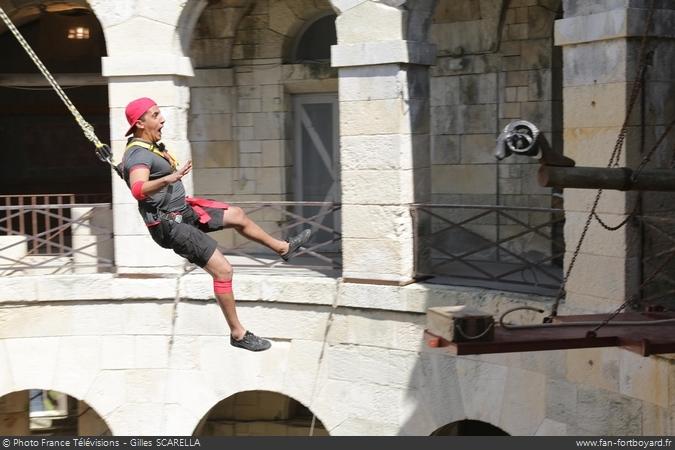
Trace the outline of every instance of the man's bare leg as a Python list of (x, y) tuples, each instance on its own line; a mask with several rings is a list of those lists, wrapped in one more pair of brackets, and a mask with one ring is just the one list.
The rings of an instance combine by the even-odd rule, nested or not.
[(224, 226), (227, 228), (233, 228), (243, 236), (250, 240), (254, 241), (267, 247), (281, 255), (285, 254), (289, 249), (289, 243), (285, 241), (277, 239), (270, 235), (265, 231), (251, 219), (246, 214), (240, 207), (231, 207), (224, 211)]
[[(224, 315), (228, 325), (231, 331), (231, 335), (236, 339), (240, 339), (245, 334), (246, 330), (240, 322), (237, 315), (233, 291), (228, 293), (215, 293), (217, 301)], [(222, 281), (232, 281), (233, 270), (230, 264), (220, 251), (216, 249), (204, 268), (215, 280)]]
[(232, 267), (224, 256), (216, 249), (204, 268), (208, 273), (212, 275), (214, 282), (214, 292), (218, 303), (224, 315), (231, 332), (231, 345), (252, 351), (260, 351), (267, 350), (271, 346), (270, 342), (255, 335), (243, 327), (238, 318), (234, 295), (232, 291)]

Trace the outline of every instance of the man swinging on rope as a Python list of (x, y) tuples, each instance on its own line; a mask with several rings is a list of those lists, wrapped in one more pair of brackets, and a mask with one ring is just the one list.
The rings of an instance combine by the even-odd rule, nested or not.
[(181, 179), (191, 171), (191, 160), (179, 169), (176, 161), (160, 142), (165, 120), (155, 102), (148, 98), (139, 98), (129, 103), (126, 108), (126, 117), (130, 127), (126, 135), (134, 134), (129, 140), (122, 161), (119, 166), (134, 197), (138, 200), (139, 210), (154, 241), (163, 247), (172, 249), (176, 253), (203, 268), (212, 276), (215, 295), (231, 331), (231, 345), (253, 351), (266, 350), (271, 346), (270, 342), (246, 330), (238, 320), (232, 288), (233, 267), (217, 248), (217, 242), (205, 233), (232, 227), (246, 238), (267, 246), (286, 260), (308, 241), (311, 231), (306, 230), (286, 241), (276, 239), (268, 234), (249, 218), (241, 208), (210, 200), (187, 197)]

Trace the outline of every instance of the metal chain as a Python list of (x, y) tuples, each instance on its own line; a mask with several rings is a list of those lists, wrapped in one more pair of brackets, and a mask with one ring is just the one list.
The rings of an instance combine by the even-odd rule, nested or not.
[[(646, 50), (649, 32), (652, 26), (655, 7), (655, 0), (651, 0), (649, 13), (647, 23), (642, 37), (638, 59), (639, 63), (637, 73), (633, 85), (624, 121), (608, 163), (607, 167), (612, 167), (618, 165), (628, 127), (629, 118), (642, 88), (642, 80), (647, 63)], [(550, 316), (544, 320), (549, 321), (557, 315), (557, 311), (561, 300), (565, 293), (566, 284), (578, 258), (581, 248), (591, 224), (596, 212), (603, 190), (599, 188), (581, 234), (578, 241), (570, 263), (566, 271), (552, 307)]]
[(675, 250), (673, 250), (668, 258), (643, 281), (632, 296), (621, 305), (607, 318), (599, 325), (591, 331), (594, 333), (606, 325), (623, 310), (630, 304), (639, 305), (638, 297), (645, 286), (655, 278), (658, 274), (662, 272), (675, 257)]
[(54, 78), (15, 26), (2, 8), (0, 6), (0, 17), (12, 33), (34, 63), (56, 92), (59, 97), (73, 116), (83, 132), (86, 138), (94, 144), (98, 149), (104, 146), (95, 134), (93, 126), (84, 119)]
[(627, 215), (625, 219), (621, 221), (618, 225), (610, 225), (603, 221), (594, 210), (592, 214), (596, 221), (605, 229), (609, 231), (616, 231), (624, 226), (634, 217), (639, 205), (640, 204), (636, 201), (635, 205), (632, 211)]

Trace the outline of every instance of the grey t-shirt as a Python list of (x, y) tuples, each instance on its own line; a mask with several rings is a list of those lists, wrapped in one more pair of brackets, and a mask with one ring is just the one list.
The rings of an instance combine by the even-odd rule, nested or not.
[[(184, 209), (186, 206), (185, 196), (186, 194), (183, 183), (179, 180), (170, 185), (166, 186), (142, 200), (138, 200), (139, 210), (145, 223), (150, 224), (156, 223), (158, 219), (157, 212), (159, 210), (166, 212), (176, 211)], [(132, 141), (132, 146), (126, 150), (121, 164), (125, 181), (129, 186), (130, 172), (136, 166), (144, 166), (150, 170), (149, 179), (152, 180), (157, 179), (170, 174), (174, 171), (170, 163), (164, 158), (141, 146), (134, 146)]]

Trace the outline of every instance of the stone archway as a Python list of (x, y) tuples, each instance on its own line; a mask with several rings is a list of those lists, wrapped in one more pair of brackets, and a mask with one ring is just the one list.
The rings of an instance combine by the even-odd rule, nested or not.
[(465, 419), (447, 424), (437, 429), (431, 433), (431, 436), (508, 436), (509, 434), (497, 427), (489, 423), (481, 421)]
[(291, 397), (271, 391), (257, 390), (240, 392), (215, 404), (202, 419), (193, 434), (197, 436), (324, 436), (330, 435), (321, 421), (315, 417), (311, 411), (301, 403)]
[(108, 425), (90, 405), (67, 394), (59, 391), (35, 389), (12, 392), (0, 397), (0, 435), (9, 436), (52, 436), (65, 435), (88, 436), (108, 436), (112, 434)]

